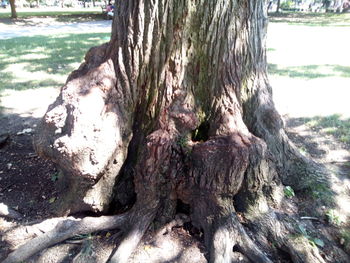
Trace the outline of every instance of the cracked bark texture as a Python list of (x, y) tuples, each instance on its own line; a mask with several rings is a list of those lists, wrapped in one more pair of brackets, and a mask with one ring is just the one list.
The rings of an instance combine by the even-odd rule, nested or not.
[[(267, 17), (265, 1), (245, 0), (192, 0), (139, 0), (135, 1), (119, 1), (116, 6), (111, 39), (109, 43), (91, 49), (87, 54), (84, 63), (70, 75), (57, 100), (50, 106), (39, 128), (34, 142), (38, 153), (55, 161), (62, 172), (62, 198), (57, 211), (62, 214), (85, 211), (106, 212), (112, 204), (133, 205), (131, 221), (124, 240), (112, 258), (111, 262), (126, 262), (128, 257), (123, 251), (132, 251), (152, 221), (165, 224), (173, 219), (176, 212), (178, 200), (190, 206), (190, 216), (193, 224), (203, 231), (211, 262), (230, 262), (233, 247), (238, 247), (240, 251), (254, 262), (272, 262), (247, 233), (237, 218), (236, 208), (254, 216), (255, 220), (268, 218), (260, 222), (261, 230), (288, 251), (295, 251), (295, 247), (274, 228), (275, 216), (271, 205), (278, 206), (278, 202), (272, 196), (282, 181), (298, 189), (306, 187), (298, 176), (306, 176), (319, 173), (319, 169), (312, 162), (301, 156), (289, 141), (283, 130), (283, 122), (272, 101), (272, 92), (268, 83), (265, 44)], [(321, 262), (316, 256), (304, 262)]]

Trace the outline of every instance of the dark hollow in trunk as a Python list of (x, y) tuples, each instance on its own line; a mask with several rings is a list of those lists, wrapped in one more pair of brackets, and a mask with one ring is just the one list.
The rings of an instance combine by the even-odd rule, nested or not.
[(281, 203), (281, 182), (299, 190), (307, 186), (303, 180), (319, 173), (318, 166), (298, 153), (285, 134), (282, 119), (276, 111), (272, 99), (271, 89), (268, 83), (265, 44), (267, 21), (267, 9), (264, 1), (238, 1), (216, 0), (211, 1), (141, 0), (137, 1), (117, 1), (110, 43), (90, 49), (82, 66), (70, 75), (58, 98), (49, 108), (41, 123), (35, 138), (35, 146), (38, 153), (54, 161), (62, 172), (62, 196), (57, 208), (59, 215), (85, 211), (104, 212), (131, 208), (125, 237), (110, 262), (125, 262), (129, 256), (122, 252), (126, 249), (131, 253), (152, 221), (164, 224), (174, 219), (179, 203), (186, 207), (193, 224), (204, 232), (205, 245), (210, 252), (210, 262), (229, 262), (234, 247), (255, 262), (272, 262), (261, 250), (273, 248), (262, 248), (255, 244), (246, 232), (255, 233), (241, 225), (235, 210), (243, 212), (260, 233), (258, 237), (265, 236), (279, 248), (292, 254), (295, 262), (322, 262), (319, 257), (308, 250), (300, 251), (297, 244), (283, 235), (288, 230), (288, 224), (278, 219), (273, 210)]

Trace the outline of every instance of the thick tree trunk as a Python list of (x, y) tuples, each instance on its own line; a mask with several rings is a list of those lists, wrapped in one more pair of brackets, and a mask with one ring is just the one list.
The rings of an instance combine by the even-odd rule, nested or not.
[(17, 15), (15, 3), (15, 0), (10, 0), (11, 14), (11, 18), (15, 18), (19, 17)]
[[(111, 262), (125, 262), (153, 220), (161, 224), (171, 221), (177, 211), (179, 203), (189, 206), (189, 214), (193, 224), (204, 232), (205, 243), (210, 253), (210, 262), (230, 262), (234, 246), (253, 262), (272, 262), (262, 249), (271, 252), (273, 247), (260, 247), (249, 237), (248, 232), (258, 233), (257, 238), (264, 237), (295, 257), (295, 262), (323, 262), (317, 253), (310, 253), (311, 249), (300, 250), (285, 233), (294, 232), (291, 224), (276, 218), (273, 207), (278, 207), (282, 199), (281, 181), (298, 189), (306, 187), (303, 179), (313, 182), (310, 178), (320, 171), (316, 165), (299, 154), (285, 135), (282, 121), (274, 106), (266, 71), (265, 37), (267, 24), (267, 11), (264, 1), (249, 0), (245, 1), (218, 0), (213, 1), (141, 0), (137, 1), (119, 1), (116, 8), (111, 39), (109, 43), (90, 49), (81, 67), (70, 75), (57, 100), (49, 108), (41, 123), (35, 138), (35, 146), (38, 153), (56, 162), (62, 173), (62, 193), (57, 211), (60, 215), (85, 211), (106, 212), (112, 204), (121, 207), (132, 206), (125, 238), (112, 258)], [(241, 211), (255, 228), (243, 228), (235, 211)]]

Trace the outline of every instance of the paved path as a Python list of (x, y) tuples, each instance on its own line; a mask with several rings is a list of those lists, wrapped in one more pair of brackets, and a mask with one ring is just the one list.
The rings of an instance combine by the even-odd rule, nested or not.
[(100, 21), (79, 22), (75, 23), (59, 23), (47, 24), (47, 23), (35, 25), (25, 26), (11, 25), (0, 25), (0, 40), (4, 39), (8, 39), (18, 37), (40, 35), (49, 35), (65, 33), (107, 33), (111, 31), (111, 20), (104, 20)]

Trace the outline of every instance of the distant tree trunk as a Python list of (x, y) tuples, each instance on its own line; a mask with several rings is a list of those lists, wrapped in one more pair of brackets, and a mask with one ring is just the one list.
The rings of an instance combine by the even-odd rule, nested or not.
[(276, 13), (279, 13), (280, 11), (280, 0), (277, 1)]
[[(298, 190), (304, 189), (321, 175), (318, 166), (304, 157), (290, 143), (284, 131), (283, 122), (272, 101), (272, 92), (268, 82), (265, 43), (267, 20), (265, 1), (258, 0), (236, 1), (232, 0), (194, 1), (168, 0), (140, 1), (119, 1), (116, 10), (110, 42), (89, 50), (81, 67), (70, 75), (58, 98), (49, 108), (35, 136), (36, 149), (39, 154), (56, 162), (62, 173), (62, 196), (57, 202), (57, 213), (64, 214), (86, 211), (105, 212), (109, 209), (125, 209), (131, 207), (127, 231), (111, 262), (125, 262), (152, 221), (162, 224), (169, 222), (185, 205), (193, 224), (204, 233), (205, 243), (210, 255), (210, 262), (230, 262), (233, 248), (237, 248), (253, 262), (272, 262), (265, 253), (280, 249), (289, 253), (295, 262), (324, 262), (311, 248), (300, 248), (301, 244), (290, 239), (294, 223), (277, 216), (274, 209), (279, 207), (283, 199), (282, 182)], [(244, 228), (238, 219), (237, 210), (243, 212), (251, 227)], [(246, 232), (251, 232), (260, 245), (267, 239), (275, 246), (257, 246)]]
[(15, 18), (19, 17), (17, 15), (15, 3), (15, 0), (10, 0), (11, 14), (11, 18)]

